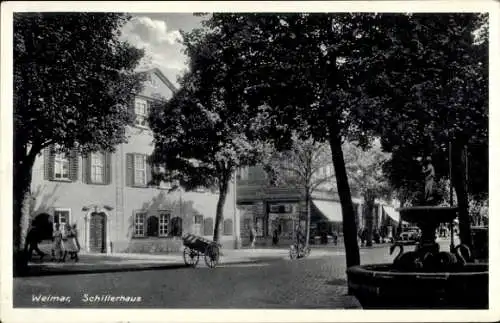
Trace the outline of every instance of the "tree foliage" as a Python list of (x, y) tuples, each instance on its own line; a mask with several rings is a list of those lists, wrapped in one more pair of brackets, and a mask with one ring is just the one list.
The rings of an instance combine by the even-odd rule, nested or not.
[(311, 204), (311, 197), (314, 191), (318, 189), (324, 189), (332, 184), (332, 180), (335, 176), (332, 170), (331, 174), (325, 170), (331, 166), (331, 153), (327, 144), (316, 142), (313, 138), (305, 139), (300, 139), (295, 132), (291, 138), (292, 140), (291, 147), (285, 151), (271, 150), (263, 159), (264, 168), (273, 184), (297, 188), (304, 194), (306, 205), (306, 226), (305, 228), (306, 246), (309, 242), (311, 212), (310, 208)]
[[(457, 195), (460, 213), (461, 239), (466, 243), (470, 242), (466, 187), (476, 196), (488, 191), (487, 185), (488, 99), (488, 65), (487, 16), (473, 13), (413, 14), (401, 16), (398, 23), (391, 26), (386, 24), (387, 41), (377, 44), (374, 53), (359, 66), (359, 76), (370, 81), (361, 84), (366, 97), (372, 98), (369, 103), (354, 111), (362, 127), (380, 133), (384, 149), (391, 151), (393, 156), (388, 169), (394, 185), (404, 193), (414, 190), (416, 183), (424, 181), (419, 176), (419, 165), (414, 162), (413, 157), (428, 155), (432, 157), (438, 178), (450, 175), (449, 165), (450, 157), (449, 144), (451, 142), (452, 178)], [(469, 167), (469, 183), (465, 183), (465, 146), (469, 146), (475, 153), (468, 155), (470, 164), (482, 167)]]
[(180, 81), (180, 90), (163, 106), (157, 108), (151, 115), (150, 124), (154, 134), (155, 147), (153, 157), (155, 163), (164, 164), (167, 171), (164, 177), (178, 180), (182, 187), (189, 190), (199, 186), (216, 187), (219, 193), (214, 230), (214, 240), (219, 241), (219, 228), (223, 220), (223, 210), (229, 183), (234, 172), (240, 167), (253, 164), (259, 159), (261, 146), (251, 138), (252, 130), (255, 126), (241, 108), (241, 95), (235, 90), (242, 81), (234, 70), (238, 65), (238, 52), (223, 50), (225, 40), (214, 32), (202, 28), (183, 34), (186, 53), (189, 57), (190, 71)]
[(135, 92), (140, 91), (142, 78), (134, 71), (144, 52), (119, 39), (119, 29), (130, 18), (126, 15), (117, 13), (15, 13), (14, 18), (14, 198), (14, 245), (19, 247), (22, 239), (21, 229), (26, 230), (26, 223), (29, 217), (27, 208), (21, 211), (22, 205), (29, 195), (32, 169), (35, 158), (48, 145), (56, 145), (62, 150), (68, 151), (72, 149), (82, 151), (113, 150), (115, 145), (126, 140), (125, 126), (132, 120), (127, 108)]

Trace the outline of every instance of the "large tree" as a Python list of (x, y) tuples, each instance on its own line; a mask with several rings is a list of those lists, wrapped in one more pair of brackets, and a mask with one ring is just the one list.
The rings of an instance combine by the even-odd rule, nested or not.
[(13, 205), (14, 245), (16, 249), (22, 248), (29, 218), (29, 202), (33, 165), (36, 157), (47, 146), (57, 146), (60, 151), (90, 151), (103, 150), (112, 151), (116, 144), (126, 141), (125, 127), (131, 120), (127, 107), (131, 102), (134, 92), (140, 91), (141, 79), (134, 71), (144, 52), (118, 39), (121, 27), (130, 17), (126, 15), (117, 13), (15, 13), (14, 18), (14, 142), (13, 163), (14, 185), (13, 189), (14, 197)]
[[(246, 80), (246, 86), (243, 90), (248, 106), (256, 108), (257, 116), (267, 128), (263, 135), (267, 139), (272, 139), (280, 146), (289, 143), (292, 131), (299, 131), (303, 137), (311, 136), (319, 142), (327, 142), (330, 146), (336, 177), (336, 182), (342, 207), (344, 237), (346, 249), (346, 266), (358, 265), (360, 261), (355, 217), (342, 149), (342, 144), (350, 133), (356, 120), (352, 116), (351, 110), (357, 107), (356, 100), (360, 101), (355, 82), (361, 79), (352, 77), (356, 70), (356, 64), (362, 64), (364, 57), (371, 54), (370, 46), (377, 43), (381, 37), (386, 37), (383, 33), (371, 31), (378, 27), (375, 23), (378, 15), (360, 14), (319, 14), (297, 13), (293, 14), (213, 14), (206, 25), (224, 36), (225, 47), (237, 50), (245, 59), (241, 68), (241, 77)], [(369, 133), (365, 131), (356, 132), (361, 142), (369, 140)], [(346, 61), (354, 62), (346, 65)]]
[(383, 147), (393, 153), (391, 172), (397, 186), (404, 188), (414, 180), (423, 181), (416, 171), (410, 173), (409, 169), (417, 170), (419, 165), (415, 163), (414, 157), (432, 155), (438, 176), (449, 176), (449, 158), (451, 154), (451, 178), (458, 200), (461, 242), (470, 244), (470, 225), (468, 212), (467, 187), (477, 194), (487, 191), (487, 167), (469, 168), (474, 175), (468, 177), (475, 180), (466, 183), (465, 154), (467, 146), (477, 153), (469, 156), (469, 163), (487, 165), (488, 119), (488, 48), (487, 35), (476, 30), (487, 30), (487, 16), (472, 13), (436, 14), (386, 15), (386, 21), (399, 21), (383, 30), (390, 36), (386, 42), (377, 43), (373, 50), (375, 54), (369, 57), (358, 69), (358, 76), (369, 81), (362, 84), (366, 97), (373, 98), (369, 104), (361, 105), (357, 116), (366, 129), (375, 129), (381, 134)]
[(329, 147), (326, 144), (317, 142), (311, 138), (302, 139), (293, 133), (291, 147), (284, 151), (273, 151), (263, 158), (264, 167), (274, 185), (284, 185), (298, 189), (304, 194), (306, 207), (306, 227), (305, 225), (306, 247), (309, 242), (311, 214), (311, 197), (314, 191), (332, 182), (336, 174), (327, 171), (331, 165), (331, 156)]
[(253, 164), (259, 159), (261, 146), (250, 135), (258, 124), (253, 124), (241, 107), (241, 94), (235, 90), (242, 80), (235, 71), (241, 59), (235, 50), (221, 50), (222, 41), (219, 34), (202, 29), (197, 29), (189, 33), (183, 33), (183, 40), (189, 60), (189, 71), (180, 81), (180, 89), (165, 105), (157, 107), (151, 115), (150, 125), (154, 135), (154, 144), (153, 163), (166, 165), (167, 173), (157, 176), (157, 180), (177, 180), (184, 189), (191, 190), (199, 186), (215, 187), (219, 193), (213, 237), (214, 241), (220, 241), (219, 229), (224, 218), (223, 210), (231, 177), (238, 168)]

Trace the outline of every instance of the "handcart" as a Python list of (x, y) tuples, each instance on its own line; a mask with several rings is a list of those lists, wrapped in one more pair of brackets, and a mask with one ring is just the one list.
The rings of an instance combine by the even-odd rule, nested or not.
[(219, 262), (220, 254), (220, 249), (221, 245), (213, 241), (211, 241), (202, 237), (187, 233), (182, 236), (183, 243), (185, 247), (183, 252), (183, 256), (185, 264), (189, 266), (196, 267), (199, 261), (200, 254), (204, 256), (205, 261), (206, 265), (210, 268), (215, 268)]

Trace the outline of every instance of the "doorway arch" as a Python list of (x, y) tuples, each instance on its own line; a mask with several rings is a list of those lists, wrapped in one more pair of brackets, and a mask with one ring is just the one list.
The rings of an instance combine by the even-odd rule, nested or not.
[(86, 212), (85, 219), (85, 248), (87, 252), (98, 253), (111, 253), (110, 236), (110, 219), (109, 212), (114, 208), (104, 205), (105, 206), (90, 205), (82, 208), (82, 211)]
[(106, 229), (106, 214), (103, 212), (93, 212), (90, 214), (89, 225), (89, 251), (96, 253), (106, 253), (107, 250), (106, 245), (106, 237), (108, 233)]

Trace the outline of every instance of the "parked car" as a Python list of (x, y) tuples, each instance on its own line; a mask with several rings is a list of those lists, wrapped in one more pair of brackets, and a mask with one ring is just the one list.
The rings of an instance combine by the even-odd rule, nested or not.
[(407, 227), (409, 228), (404, 228), (400, 235), (398, 240), (406, 242), (416, 242), (420, 239), (421, 233), (419, 228), (417, 227)]

